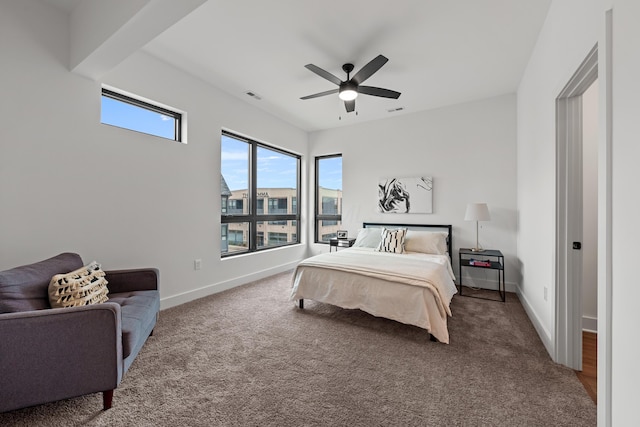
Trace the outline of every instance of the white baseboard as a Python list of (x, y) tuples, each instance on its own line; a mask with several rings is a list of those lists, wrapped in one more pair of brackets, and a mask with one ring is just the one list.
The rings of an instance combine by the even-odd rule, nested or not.
[(555, 360), (555, 347), (550, 333), (543, 325), (539, 317), (529, 302), (521, 291), (520, 287), (517, 286), (516, 294), (538, 334), (541, 340), (552, 360)]
[(261, 279), (295, 268), (301, 260), (292, 262), (238, 277), (227, 281), (209, 285), (194, 290), (163, 298), (160, 300), (161, 310), (176, 306), (210, 295), (217, 293)]
[(598, 327), (598, 320), (596, 317), (584, 316), (582, 318), (582, 330), (585, 331), (590, 332), (597, 333)]

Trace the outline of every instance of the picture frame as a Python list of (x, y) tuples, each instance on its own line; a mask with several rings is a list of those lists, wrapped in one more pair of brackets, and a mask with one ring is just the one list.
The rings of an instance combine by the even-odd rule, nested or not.
[(381, 178), (378, 182), (378, 212), (383, 213), (404, 213), (411, 214), (416, 213), (429, 214), (433, 213), (433, 178), (430, 176), (421, 176), (419, 177), (403, 177)]
[(337, 238), (340, 239), (347, 239), (348, 237), (348, 231), (346, 230), (338, 230), (337, 233)]

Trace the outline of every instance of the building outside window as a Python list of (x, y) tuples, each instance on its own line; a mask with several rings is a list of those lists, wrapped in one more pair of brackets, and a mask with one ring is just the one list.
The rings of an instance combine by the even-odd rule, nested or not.
[[(221, 211), (223, 215), (228, 213), (228, 199), (232, 194), (223, 176), (221, 174)], [(228, 251), (228, 224), (223, 224), (221, 232), (221, 252), (224, 253)]]
[(300, 156), (224, 131), (221, 142), (221, 171), (230, 193), (228, 197), (226, 212), (221, 212), (222, 235), (226, 231), (228, 243), (226, 251), (222, 251), (223, 257), (241, 253), (251, 252), (298, 243), (300, 213), (297, 206), (300, 186)]
[(330, 238), (335, 238), (342, 224), (341, 218), (342, 210), (342, 157), (340, 154), (316, 157), (315, 162), (315, 243), (328, 243)]

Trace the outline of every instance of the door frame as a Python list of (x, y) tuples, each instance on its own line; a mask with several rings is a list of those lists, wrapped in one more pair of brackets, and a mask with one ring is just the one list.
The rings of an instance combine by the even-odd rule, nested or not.
[(555, 331), (555, 361), (576, 370), (582, 370), (582, 292), (581, 288), (582, 268), (582, 252), (572, 248), (573, 242), (582, 242), (583, 228), (582, 207), (582, 94), (598, 79), (598, 47), (596, 44), (556, 99), (556, 261), (555, 280), (556, 284)]

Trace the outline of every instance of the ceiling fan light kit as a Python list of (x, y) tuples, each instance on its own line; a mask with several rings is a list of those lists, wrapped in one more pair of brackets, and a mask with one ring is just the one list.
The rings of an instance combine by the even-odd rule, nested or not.
[(339, 98), (344, 101), (349, 101), (354, 100), (358, 97), (357, 86), (349, 81), (343, 83), (341, 83), (339, 91)]
[(355, 111), (355, 100), (359, 94), (363, 94), (394, 99), (398, 99), (401, 93), (392, 90), (368, 86), (361, 86), (362, 83), (381, 68), (388, 60), (384, 55), (379, 55), (364, 66), (351, 79), (349, 74), (354, 70), (354, 65), (350, 63), (344, 64), (341, 69), (347, 74), (347, 78), (344, 82), (332, 74), (312, 64), (307, 64), (305, 67), (321, 77), (339, 86), (339, 88), (302, 97), (303, 100), (315, 98), (336, 93), (338, 93), (339, 98), (344, 101), (347, 113)]

